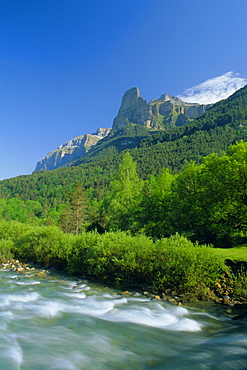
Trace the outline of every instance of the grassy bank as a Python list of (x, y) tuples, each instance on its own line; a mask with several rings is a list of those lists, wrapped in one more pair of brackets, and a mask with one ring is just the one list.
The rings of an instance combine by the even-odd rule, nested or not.
[(83, 233), (77, 236), (64, 233), (56, 227), (32, 226), (14, 222), (0, 222), (0, 255), (2, 261), (13, 257), (23, 261), (39, 263), (47, 267), (55, 267), (66, 270), (72, 274), (94, 278), (103, 282), (112, 284), (119, 287), (153, 287), (160, 292), (173, 292), (179, 295), (186, 295), (191, 298), (202, 299), (212, 298), (216, 295), (229, 295), (235, 299), (239, 297), (247, 298), (246, 285), (246, 278), (244, 274), (233, 275), (230, 269), (224, 262), (226, 256), (220, 254), (218, 250), (205, 245), (200, 246), (177, 234), (168, 238), (164, 238), (155, 242), (142, 234), (134, 237), (124, 232), (110, 232), (102, 235), (95, 232)]
[(222, 248), (215, 248), (214, 250), (216, 255), (221, 256), (226, 260), (230, 260), (234, 262), (241, 262), (239, 261), (246, 262), (247, 264), (247, 248), (246, 246), (243, 246), (239, 247), (226, 249)]

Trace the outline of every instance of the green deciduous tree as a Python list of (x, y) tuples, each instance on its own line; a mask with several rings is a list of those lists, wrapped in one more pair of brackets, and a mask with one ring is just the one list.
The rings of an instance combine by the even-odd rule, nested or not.
[(130, 230), (134, 231), (137, 225), (137, 216), (139, 204), (140, 204), (143, 181), (139, 179), (136, 169), (136, 165), (128, 151), (126, 152), (123, 157), (115, 178), (111, 183), (109, 192), (103, 203), (104, 216), (105, 216), (106, 229), (118, 230)]
[(176, 215), (180, 219), (181, 229), (190, 233), (194, 234), (194, 238), (203, 241), (215, 243), (221, 246), (231, 246), (235, 237), (242, 235), (246, 235), (247, 231), (247, 143), (240, 143), (234, 146), (230, 146), (225, 156), (219, 157), (216, 153), (205, 157), (203, 164), (199, 166), (191, 165), (182, 173), (177, 178), (174, 189), (174, 207)]
[(172, 233), (171, 226), (171, 199), (172, 191), (171, 193), (172, 184), (174, 180), (174, 176), (170, 173), (168, 169), (164, 169), (159, 175), (155, 176), (151, 176), (149, 180), (145, 182), (143, 190), (141, 205), (140, 210), (140, 225), (141, 229), (145, 234), (153, 237), (154, 238), (158, 238), (170, 235)]

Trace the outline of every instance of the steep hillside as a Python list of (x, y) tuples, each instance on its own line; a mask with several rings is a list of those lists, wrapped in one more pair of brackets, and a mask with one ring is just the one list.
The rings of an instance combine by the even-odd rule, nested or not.
[[(122, 148), (119, 147), (121, 142), (129, 143), (125, 148), (129, 150), (135, 159), (139, 164), (141, 173), (145, 176), (151, 173), (158, 173), (162, 167), (167, 167), (178, 172), (184, 165), (190, 161), (201, 163), (203, 157), (211, 153), (225, 151), (228, 146), (233, 143), (240, 140), (247, 141), (247, 86), (235, 93), (227, 99), (217, 103), (202, 115), (183, 126), (167, 130), (148, 131), (146, 137), (138, 136), (138, 132), (137, 127), (141, 128), (141, 125), (135, 125), (135, 132), (131, 131), (131, 124), (124, 126), (118, 130), (111, 132), (111, 135), (104, 139), (96, 146), (84, 157), (69, 165), (80, 165), (84, 163), (109, 159), (112, 155), (116, 155)], [(137, 147), (133, 143), (134, 140), (139, 143)]]
[(134, 148), (137, 148), (144, 138), (148, 138), (153, 134), (160, 131), (150, 131), (147, 127), (137, 124), (129, 123), (116, 130), (112, 130), (107, 137), (103, 139), (93, 148), (88, 152), (86, 156), (68, 164), (70, 166), (77, 166), (83, 163), (87, 163), (96, 161), (104, 159), (108, 160), (110, 156), (116, 155), (122, 151), (126, 150), (130, 150)]

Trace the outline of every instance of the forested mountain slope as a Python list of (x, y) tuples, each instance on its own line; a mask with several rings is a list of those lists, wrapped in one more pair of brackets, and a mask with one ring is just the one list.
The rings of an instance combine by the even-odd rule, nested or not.
[(238, 91), (226, 100), (220, 101), (198, 118), (180, 127), (167, 130), (161, 130), (157, 132), (147, 132), (144, 138), (140, 134), (137, 127), (141, 125), (135, 125), (135, 131), (131, 128), (131, 124), (123, 127), (118, 131), (112, 131), (109, 136), (104, 139), (97, 145), (84, 157), (69, 165), (80, 165), (84, 163), (109, 159), (123, 149), (121, 146), (125, 144), (139, 165), (139, 172), (144, 177), (154, 172), (159, 173), (162, 167), (167, 167), (175, 171), (179, 171), (189, 161), (194, 161), (201, 163), (203, 157), (214, 152), (224, 152), (230, 144), (240, 140), (247, 140), (247, 86)]
[[(143, 137), (147, 136), (156, 131), (173, 128), (180, 126), (202, 114), (212, 106), (212, 104), (202, 105), (195, 103), (187, 103), (176, 97), (164, 94), (160, 98), (152, 100), (149, 103), (140, 96), (140, 92), (138, 88), (134, 87), (127, 91), (123, 96), (120, 108), (117, 115), (113, 121), (112, 129), (99, 128), (96, 133), (83, 135), (77, 137), (68, 141), (64, 145), (60, 145), (57, 149), (50, 152), (41, 160), (37, 164), (35, 170), (52, 170), (64, 166), (85, 156), (96, 144), (100, 140), (108, 135), (111, 130), (114, 132), (106, 141), (108, 148), (112, 142), (111, 152), (117, 153), (125, 149), (129, 149), (137, 146)], [(96, 150), (92, 152), (92, 157), (102, 149), (100, 142)], [(85, 162), (91, 161), (90, 153)], [(129, 124), (134, 124), (131, 128)]]
[(193, 161), (200, 164), (204, 156), (214, 152), (219, 153), (224, 153), (227, 147), (231, 144), (241, 140), (247, 141), (247, 86), (239, 90), (226, 100), (217, 103), (200, 117), (180, 127), (163, 131), (151, 133), (147, 128), (137, 124), (129, 124), (111, 132), (107, 137), (103, 139), (84, 157), (67, 168), (61, 168), (53, 171), (43, 172), (38, 171), (31, 175), (17, 177), (0, 182), (0, 196), (5, 198), (16, 197), (35, 200), (52, 205), (63, 202), (66, 193), (76, 181), (81, 180), (83, 185), (88, 189), (91, 197), (102, 197), (124, 152), (128, 150), (137, 164), (137, 171), (142, 178), (146, 178), (150, 175), (160, 173), (163, 168), (169, 168), (174, 172), (180, 172), (188, 162)]

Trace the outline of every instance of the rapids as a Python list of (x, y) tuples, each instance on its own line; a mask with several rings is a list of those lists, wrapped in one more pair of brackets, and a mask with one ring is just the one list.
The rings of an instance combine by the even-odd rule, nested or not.
[(212, 304), (192, 304), (185, 306), (175, 306), (167, 302), (152, 300), (137, 293), (131, 296), (124, 296), (115, 290), (71, 277), (54, 275), (38, 278), (34, 272), (27, 275), (23, 275), (12, 271), (0, 270), (0, 370), (35, 370), (64, 369), (68, 370), (154, 369), (235, 369), (247, 369), (247, 320), (231, 320), (231, 309)]

